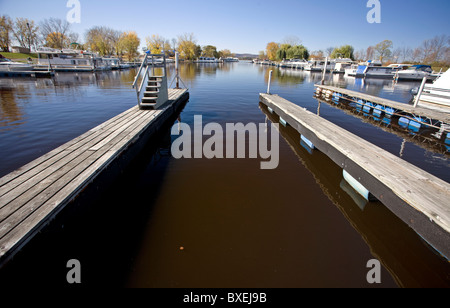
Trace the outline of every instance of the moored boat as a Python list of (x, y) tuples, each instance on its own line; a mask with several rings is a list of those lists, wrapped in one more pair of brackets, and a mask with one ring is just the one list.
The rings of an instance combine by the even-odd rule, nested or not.
[(396, 75), (396, 79), (401, 80), (423, 80), (424, 76), (431, 80), (436, 78), (432, 75), (433, 72), (431, 66), (427, 65), (414, 65), (405, 70), (399, 71), (398, 71)]
[(33, 66), (25, 63), (10, 61), (12, 60), (2, 57), (0, 57), (0, 72), (16, 72), (31, 71), (33, 70)]

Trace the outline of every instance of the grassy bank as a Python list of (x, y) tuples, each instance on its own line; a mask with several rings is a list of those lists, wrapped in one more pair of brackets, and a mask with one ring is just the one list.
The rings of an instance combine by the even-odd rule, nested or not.
[(27, 62), (29, 57), (30, 58), (32, 59), (36, 59), (38, 58), (37, 54), (33, 53), (28, 54), (18, 53), (4, 52), (0, 52), (1, 55), (6, 58), (19, 62)]

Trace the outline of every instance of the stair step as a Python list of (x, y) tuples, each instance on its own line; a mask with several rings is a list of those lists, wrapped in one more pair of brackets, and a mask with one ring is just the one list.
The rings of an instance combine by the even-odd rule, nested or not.
[(157, 97), (143, 97), (141, 101), (143, 103), (151, 103), (149, 104), (153, 103), (156, 104), (157, 100)]

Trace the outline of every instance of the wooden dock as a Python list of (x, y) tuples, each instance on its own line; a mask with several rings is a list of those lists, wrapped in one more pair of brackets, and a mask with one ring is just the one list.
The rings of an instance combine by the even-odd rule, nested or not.
[(390, 107), (395, 109), (399, 112), (410, 114), (410, 115), (423, 117), (428, 119), (438, 121), (446, 124), (450, 124), (450, 109), (446, 112), (438, 111), (431, 109), (418, 106), (416, 107), (406, 104), (374, 96), (359, 92), (336, 87), (323, 85), (315, 85), (316, 88), (321, 89), (322, 94), (327, 91), (330, 93), (339, 93), (351, 99), (360, 99), (381, 105), (385, 107)]
[(189, 99), (189, 93), (184, 89), (169, 89), (169, 98), (166, 104), (155, 110), (142, 110), (137, 106), (130, 109), (100, 125), (0, 179), (0, 267), (4, 264), (45, 226), (103, 172), (112, 166), (115, 161), (130, 156), (129, 152), (138, 145), (142, 147), (158, 129), (169, 117), (173, 116), (179, 107)]
[(450, 184), (401, 159), (334, 124), (276, 95), (260, 94), (260, 102), (281, 118), (279, 123), (286, 123), (295, 129), (318, 149), (329, 157), (368, 190), (375, 197), (408, 225), (446, 258), (450, 260)]

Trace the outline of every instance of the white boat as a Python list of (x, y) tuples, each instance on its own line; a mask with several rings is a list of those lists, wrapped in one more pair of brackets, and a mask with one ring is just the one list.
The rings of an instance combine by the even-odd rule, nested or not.
[(360, 78), (374, 78), (393, 79), (396, 71), (393, 67), (386, 66), (388, 67), (383, 67), (381, 61), (376, 61), (370, 60), (366, 62), (364, 62), (359, 64), (356, 70), (355, 77)]
[(292, 59), (288, 60), (283, 60), (278, 66), (282, 68), (287, 68), (304, 69), (309, 63), (309, 62), (305, 60), (301, 59)]
[(427, 65), (414, 65), (405, 70), (400, 71), (399, 70), (395, 76), (397, 80), (423, 80), (424, 77), (427, 77), (427, 79), (433, 79), (436, 77), (431, 75), (433, 72), (431, 66)]
[(50, 48), (42, 47), (37, 49), (36, 53), (38, 54), (38, 64), (34, 69), (43, 70), (66, 71), (86, 71), (109, 70), (113, 69), (112, 68), (106, 59), (105, 61), (97, 54), (90, 52), (81, 50), (65, 49), (61, 50)]
[(2, 57), (0, 59), (0, 72), (16, 72), (33, 71), (33, 66), (25, 63), (10, 61), (12, 60)]
[(224, 61), (219, 59), (218, 59), (214, 57), (199, 57), (198, 59), (193, 62), (196, 63), (221, 63)]
[(388, 66), (388, 67), (392, 67), (394, 70), (395, 71), (400, 71), (405, 70), (411, 67), (413, 65), (411, 64), (391, 64), (389, 65)]
[(234, 57), (228, 57), (224, 58), (220, 58), (219, 60), (222, 60), (224, 62), (239, 62), (239, 59)]
[[(449, 69), (431, 84), (426, 84), (419, 98), (418, 106), (421, 106), (439, 110), (441, 111), (450, 112), (450, 69)], [(417, 97), (414, 98), (417, 99)]]
[(345, 76), (354, 77), (356, 77), (357, 70), (359, 65), (357, 64), (352, 64), (351, 66), (345, 69)]
[[(305, 71), (316, 72), (320, 72), (324, 70), (325, 62), (325, 60), (311, 60), (304, 68)], [(327, 61), (327, 65), (326, 70), (329, 71), (333, 71), (335, 67), (336, 62), (331, 61)]]
[(336, 62), (333, 72), (333, 73), (340, 74), (345, 74), (347, 69), (351, 69), (354, 63), (355, 62), (350, 59), (337, 59), (333, 60)]

